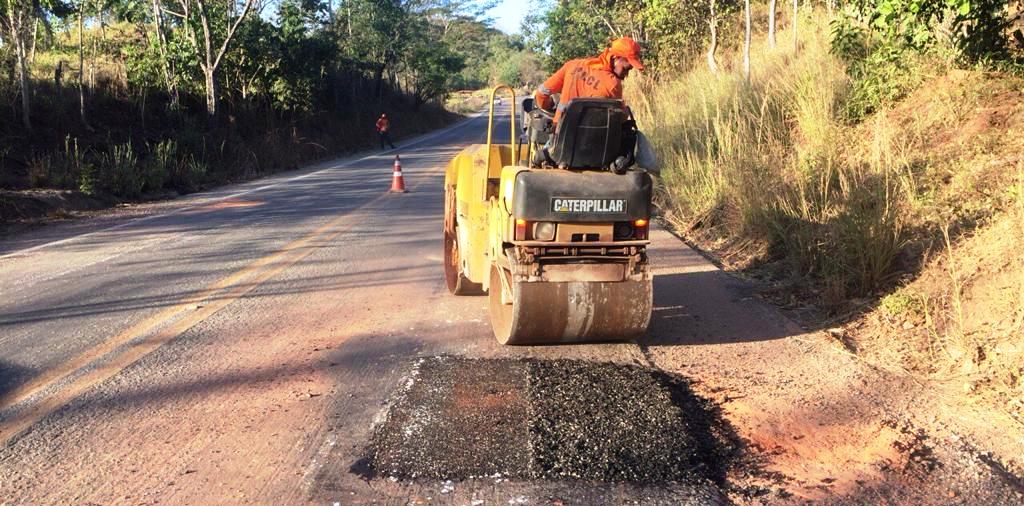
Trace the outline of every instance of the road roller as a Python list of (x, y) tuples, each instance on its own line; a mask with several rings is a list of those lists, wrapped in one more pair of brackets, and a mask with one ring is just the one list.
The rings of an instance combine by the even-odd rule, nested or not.
[[(487, 143), (468, 146), (448, 163), (445, 174), (444, 254), (447, 289), (454, 295), (488, 295), (491, 326), (498, 343), (509, 345), (633, 340), (644, 333), (649, 323), (652, 305), (652, 280), (647, 252), (651, 212), (652, 176), (636, 162), (638, 130), (622, 100), (600, 99), (575, 99), (567, 103), (556, 127), (550, 112), (534, 107), (531, 99), (522, 100), (522, 132), (516, 130), (516, 96), (508, 85), (492, 89), (488, 119)], [(509, 144), (492, 143), (495, 96), (504, 91), (511, 95)]]

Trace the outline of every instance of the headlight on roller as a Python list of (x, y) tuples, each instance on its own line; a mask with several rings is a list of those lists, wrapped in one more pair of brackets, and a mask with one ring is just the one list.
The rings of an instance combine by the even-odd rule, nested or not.
[(533, 231), (533, 239), (540, 241), (550, 241), (554, 239), (555, 235), (555, 224), (551, 222), (538, 222), (534, 224)]

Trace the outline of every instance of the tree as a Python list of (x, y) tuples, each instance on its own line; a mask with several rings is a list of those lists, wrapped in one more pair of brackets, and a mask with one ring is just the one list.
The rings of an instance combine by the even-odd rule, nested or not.
[(42, 23), (47, 33), (53, 31), (48, 22), (51, 16), (60, 18), (68, 16), (72, 12), (69, 6), (58, 0), (0, 0), (0, 37), (14, 44), (22, 110), (22, 123), (26, 130), (32, 130), (31, 115), (31, 68), (32, 60), (29, 56), (29, 40), (35, 37), (37, 24)]
[(486, 86), (490, 82), (492, 64), (499, 59), (493, 52), (495, 38), (511, 44), (512, 37), (479, 21), (476, 12), (464, 6), (457, 9), (451, 7), (434, 11), (430, 17), (431, 23), (438, 27), (440, 41), (445, 43), (452, 52), (462, 58), (465, 65), (451, 85), (456, 88), (476, 88)]
[(26, 130), (32, 130), (31, 117), (31, 97), (29, 63), (27, 55), (27, 40), (29, 36), (29, 27), (35, 25), (36, 17), (36, 7), (28, 0), (0, 0), (4, 9), (3, 15), (0, 19), (0, 26), (3, 32), (3, 37), (14, 44), (22, 108), (22, 123)]
[(78, 12), (78, 25), (79, 33), (78, 42), (79, 50), (78, 83), (77, 83), (79, 98), (79, 114), (83, 125), (87, 130), (92, 131), (93, 129), (88, 123), (85, 104), (84, 79), (84, 13), (86, 5), (86, 0), (80, 0)]
[(172, 63), (168, 55), (168, 43), (165, 25), (164, 12), (161, 5), (162, 0), (151, 0), (152, 12), (153, 29), (159, 54), (162, 73), (163, 74), (165, 87), (171, 102), (171, 107), (177, 107), (180, 99), (179, 95), (177, 79)]
[[(177, 0), (182, 11), (174, 14), (183, 20), (185, 35), (200, 53), (199, 65), (204, 76), (204, 87), (206, 99), (206, 111), (209, 118), (215, 117), (217, 110), (217, 71), (220, 66), (238, 27), (250, 12), (255, 0), (245, 0), (240, 12), (236, 14), (237, 0), (230, 0), (226, 6), (211, 4), (209, 0)], [(198, 24), (202, 31), (202, 44), (197, 38), (194, 24)], [(218, 35), (222, 37), (218, 45)]]
[(645, 65), (654, 73), (680, 69), (708, 49), (705, 44), (711, 28), (710, 20), (720, 21), (742, 4), (737, 0), (715, 0), (715, 16), (710, 15), (710, 1), (682, 2), (675, 0), (561, 0), (547, 2), (523, 24), (529, 47), (540, 53), (550, 54), (546, 67), (552, 71), (569, 59), (593, 55), (605, 47), (610, 39), (625, 35), (631, 36), (643, 46)]
[(915, 50), (923, 50), (948, 37), (964, 63), (1002, 60), (1009, 56), (1008, 38), (1006, 33), (1012, 26), (1014, 22), (1009, 13), (1008, 0), (936, 0), (925, 2), (918, 0), (858, 0), (847, 5), (833, 25), (833, 44), (839, 39), (849, 40), (850, 30), (865, 31), (888, 45)]
[[(593, 55), (598, 48), (602, 48), (608, 39), (619, 34), (611, 32), (608, 25), (602, 20), (602, 16), (594, 16), (594, 9), (601, 9), (592, 5), (586, 0), (569, 0), (556, 3), (546, 11), (528, 17), (523, 28), (540, 27), (527, 32), (533, 48), (538, 51), (549, 55), (544, 65), (548, 71), (554, 71), (569, 60)], [(611, 17), (606, 12), (604, 18)]]
[(446, 44), (436, 42), (424, 37), (412, 44), (406, 54), (406, 64), (414, 100), (414, 107), (417, 111), (427, 101), (443, 96), (449, 91), (451, 82), (464, 65), (463, 60), (449, 49)]
[(325, 39), (322, 31), (309, 28), (320, 26), (322, 21), (327, 22), (325, 18), (326, 5), (317, 0), (284, 0), (278, 5), (278, 26), (274, 27), (262, 20), (254, 20), (246, 26), (243, 34), (241, 48), (235, 67), (241, 74), (239, 78), (244, 96), (248, 94), (252, 83), (265, 72), (270, 81), (269, 89), (277, 108), (284, 110), (309, 112), (315, 108), (315, 97), (317, 89), (330, 68), (334, 52), (331, 42)]
[(386, 72), (397, 63), (409, 39), (407, 31), (408, 15), (403, 5), (395, 0), (346, 0), (340, 4), (345, 16), (338, 18), (338, 22), (343, 24), (343, 36), (342, 49), (347, 57), (359, 62), (370, 70), (373, 76), (375, 97), (379, 100), (383, 100), (383, 80)]

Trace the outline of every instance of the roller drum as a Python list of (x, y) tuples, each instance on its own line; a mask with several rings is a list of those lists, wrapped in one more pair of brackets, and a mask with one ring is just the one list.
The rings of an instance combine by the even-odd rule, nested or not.
[(492, 326), (497, 340), (502, 344), (551, 344), (590, 341), (622, 341), (636, 339), (645, 332), (650, 320), (653, 295), (652, 282), (648, 280), (609, 282), (535, 282), (511, 281), (512, 304), (502, 304), (501, 281), (495, 266), (491, 274), (490, 309)]

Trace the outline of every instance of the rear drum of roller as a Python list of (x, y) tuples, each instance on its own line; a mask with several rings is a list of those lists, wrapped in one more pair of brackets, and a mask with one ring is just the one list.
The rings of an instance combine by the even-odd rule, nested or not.
[(512, 304), (503, 304), (501, 298), (501, 280), (496, 267), (492, 267), (490, 286), (490, 318), (496, 338), (501, 344), (551, 344), (594, 341), (624, 341), (638, 338), (645, 332), (650, 321), (653, 291), (651, 280), (611, 282), (512, 282)]

